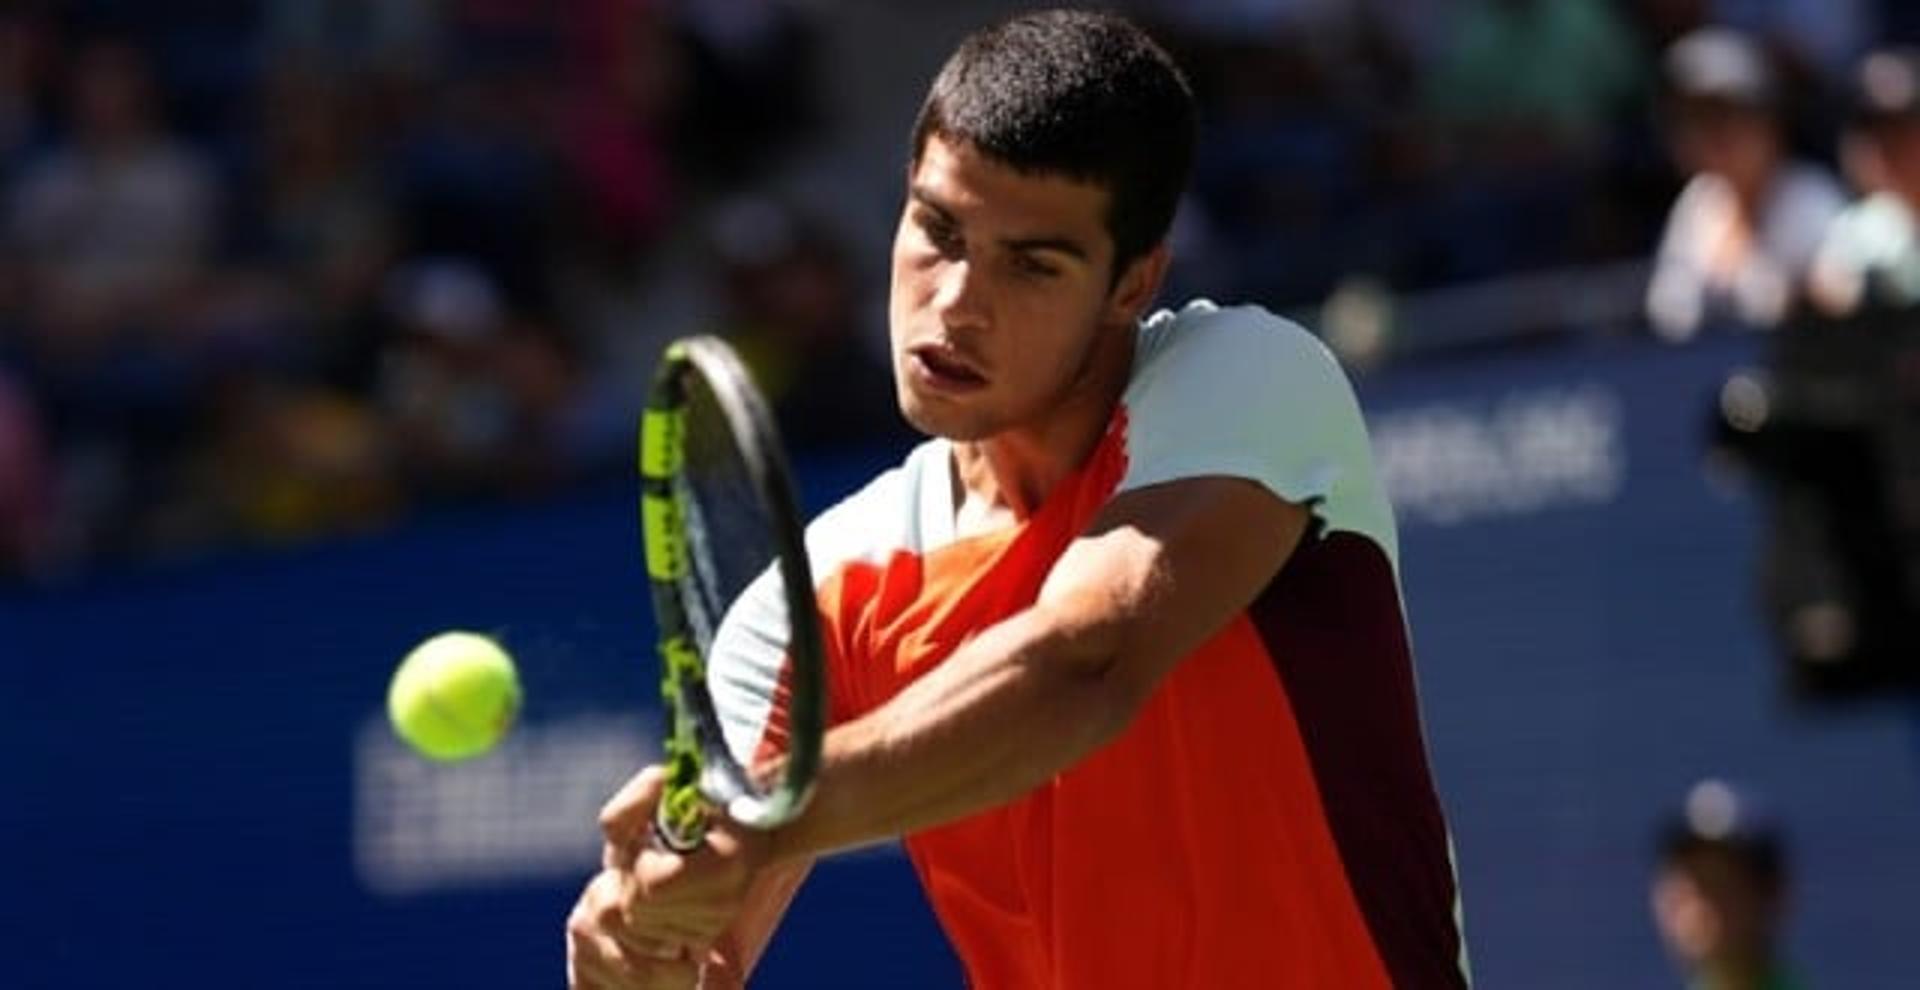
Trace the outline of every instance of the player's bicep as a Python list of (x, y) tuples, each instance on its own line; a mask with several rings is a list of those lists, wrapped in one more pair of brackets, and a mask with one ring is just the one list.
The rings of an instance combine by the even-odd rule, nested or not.
[(1040, 594), (1040, 604), (1071, 624), (1082, 624), (1104, 653), (1101, 662), (1121, 686), (1142, 699), (1176, 662), (1218, 631), (1260, 594), (1307, 532), (1313, 516), (1307, 507), (1284, 500), (1262, 484), (1238, 477), (1205, 476), (1156, 484), (1118, 494), (1055, 564)]

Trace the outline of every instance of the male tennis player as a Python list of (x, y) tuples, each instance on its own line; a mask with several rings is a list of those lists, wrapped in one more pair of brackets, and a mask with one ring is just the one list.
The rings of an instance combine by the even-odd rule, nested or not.
[[(607, 869), (589, 884), (567, 927), (576, 988), (691, 986), (701, 964), (709, 987), (744, 979), (814, 858), (900, 836), (973, 985), (986, 988), (1462, 987), (1467, 978), (1447, 832), (1429, 775), (1397, 582), (1395, 531), (1352, 392), (1328, 353), (1304, 331), (1257, 309), (1196, 304), (1143, 318), (1169, 264), (1165, 237), (1194, 152), (1194, 109), (1186, 83), (1165, 53), (1125, 21), (1100, 13), (1026, 14), (968, 37), (937, 76), (914, 128), (904, 209), (892, 254), (891, 331), (899, 406), (930, 440), (808, 530), (829, 646), (832, 728), (812, 805), (787, 827), (760, 833), (717, 819), (703, 850), (684, 857), (646, 847), (662, 776), (644, 771), (606, 807)], [(710, 659), (710, 681), (737, 754), (764, 759), (782, 743), (779, 609), (735, 607)]]

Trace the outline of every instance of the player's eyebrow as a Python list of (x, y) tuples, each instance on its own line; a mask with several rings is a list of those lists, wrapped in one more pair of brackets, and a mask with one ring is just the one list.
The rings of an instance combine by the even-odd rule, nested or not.
[(1089, 254), (1077, 241), (1064, 237), (1041, 237), (1002, 239), (1000, 243), (1010, 250), (1023, 252), (1034, 251), (1053, 251), (1062, 253), (1083, 262), (1089, 261)]
[[(1059, 252), (1082, 262), (1090, 262), (1090, 252), (1076, 240), (1063, 235), (1041, 235), (1028, 237), (1002, 238), (997, 242), (1005, 249), (1016, 252), (1049, 251)], [(933, 211), (943, 223), (961, 226), (958, 217), (946, 206), (932, 190), (915, 182), (909, 189), (909, 198)]]
[(909, 194), (910, 199), (925, 206), (935, 212), (943, 222), (957, 223), (957, 219), (953, 214), (930, 189), (918, 183), (910, 185)]

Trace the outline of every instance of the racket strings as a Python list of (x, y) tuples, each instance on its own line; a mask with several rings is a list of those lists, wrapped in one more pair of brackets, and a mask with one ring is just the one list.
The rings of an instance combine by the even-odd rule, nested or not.
[(776, 544), (772, 520), (756, 488), (747, 459), (714, 396), (702, 379), (697, 378), (687, 394), (684, 466), (678, 482), (685, 513), (690, 559), (689, 576), (695, 591), (688, 616), (703, 654), (711, 649), (717, 629), (736, 599), (757, 579), (778, 580), (777, 571), (768, 576), (775, 560)]
[(742, 822), (765, 827), (794, 815), (810, 788), (822, 734), (824, 657), (793, 486), (764, 402), (735, 355), (716, 338), (687, 338), (670, 351), (642, 432), (642, 475), (654, 481), (656, 497), (647, 526), (656, 611), (662, 618), (663, 693), (673, 726), (668, 742), (670, 789), (682, 799), (662, 815), (662, 833), (676, 849), (698, 842), (703, 806), (722, 808)]

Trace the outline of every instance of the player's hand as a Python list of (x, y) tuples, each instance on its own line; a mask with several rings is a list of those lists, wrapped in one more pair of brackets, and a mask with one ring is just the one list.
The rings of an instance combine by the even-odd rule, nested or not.
[(570, 916), (567, 927), (567, 958), (568, 986), (573, 990), (740, 990), (746, 985), (729, 947), (709, 950), (703, 964), (697, 966), (687, 948), (638, 937), (626, 930), (624, 900), (628, 879), (611, 870), (602, 872), (591, 881)]
[(602, 872), (589, 883), (567, 921), (567, 961), (568, 985), (571, 990), (688, 990), (701, 986), (700, 969), (683, 946), (647, 939), (627, 931), (624, 906), (627, 879), (611, 870)]
[(650, 945), (681, 946), (697, 959), (705, 957), (740, 914), (751, 888), (772, 859), (768, 834), (740, 826), (716, 813), (710, 820), (702, 847), (684, 856), (651, 843), (651, 823), (665, 783), (665, 769), (651, 766), (632, 779), (602, 810), (601, 821), (606, 838), (603, 867), (622, 878), (627, 937)]

